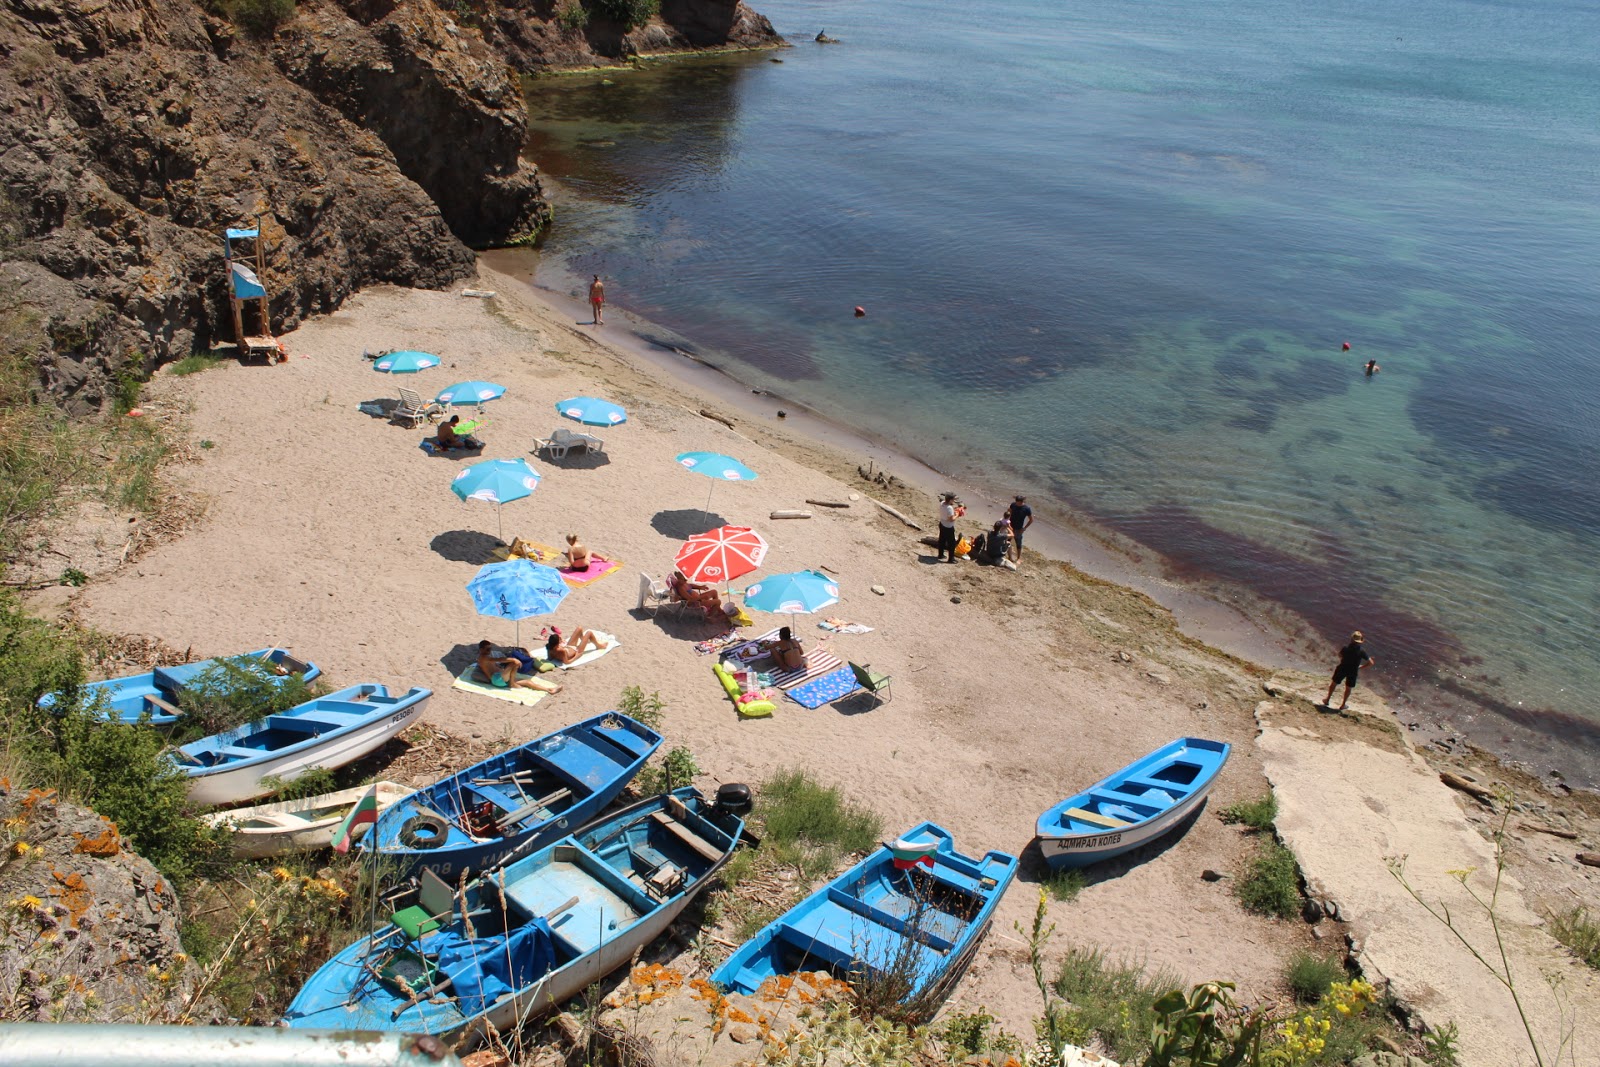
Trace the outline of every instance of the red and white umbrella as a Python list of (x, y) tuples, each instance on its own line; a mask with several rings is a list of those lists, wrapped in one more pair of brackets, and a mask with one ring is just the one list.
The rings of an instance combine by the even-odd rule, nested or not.
[(768, 548), (766, 541), (750, 527), (728, 525), (694, 536), (687, 540), (676, 555), (677, 568), (692, 582), (725, 583), (760, 568)]

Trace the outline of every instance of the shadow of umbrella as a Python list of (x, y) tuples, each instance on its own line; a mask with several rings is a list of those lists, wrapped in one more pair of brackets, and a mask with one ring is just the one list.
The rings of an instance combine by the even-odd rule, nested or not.
[(446, 560), (481, 565), (492, 561), (494, 550), (504, 544), (492, 535), (479, 531), (467, 530), (453, 530), (439, 533), (430, 541), (430, 548)]
[(681, 541), (700, 533), (728, 524), (728, 520), (717, 514), (709, 514), (699, 509), (662, 510), (651, 518), (651, 527), (664, 536), (676, 541)]

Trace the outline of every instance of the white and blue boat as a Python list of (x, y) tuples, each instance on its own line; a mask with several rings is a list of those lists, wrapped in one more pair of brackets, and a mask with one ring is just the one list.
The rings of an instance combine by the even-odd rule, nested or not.
[(377, 750), (397, 733), (419, 720), (433, 692), (417, 686), (397, 697), (379, 684), (363, 684), (343, 689), (251, 723), (186, 744), (168, 754), (190, 780), (188, 797), (196, 803), (210, 805), (233, 804), (251, 800), (273, 791), (274, 785), (263, 780), (291, 781), (313, 768), (336, 769)]
[(430, 873), (423, 873), (419, 904), (395, 914), (394, 921), (341, 951), (312, 975), (288, 1007), (283, 1022), (296, 1029), (392, 1031), (436, 1035), (450, 1044), (471, 1047), (492, 1029), (504, 1035), (582, 991), (628, 961), (663, 932), (727, 862), (743, 831), (742, 818), (686, 788), (645, 800), (475, 880), (459, 892)]
[(360, 848), (377, 850), (385, 860), (396, 861), (397, 875), (413, 874), (424, 867), (453, 885), (466, 873), (488, 870), (521, 848), (538, 848), (582, 827), (618, 797), (663, 740), (659, 733), (621, 713), (609, 712), (569, 726), (499, 754), (414, 793), (384, 812)]
[(1181, 738), (1133, 762), (1089, 788), (1051, 807), (1038, 818), (1036, 833), (1041, 855), (1052, 869), (1080, 867), (1114, 857), (1161, 837), (1184, 823), (1203, 804), (1231, 751), (1228, 743), (1196, 738)]
[(864, 972), (879, 976), (900, 975), (908, 980), (900, 1001), (918, 1001), (930, 1010), (943, 1000), (965, 970), (992, 921), (996, 905), (1017, 872), (1017, 857), (993, 850), (978, 859), (955, 851), (951, 833), (930, 821), (915, 826), (892, 845), (885, 845), (773, 922), (737, 950), (710, 978), (727, 991), (754, 995), (769, 979), (804, 971), (827, 970), (846, 980)]
[[(148, 723), (161, 728), (171, 727), (181, 717), (180, 696), (197, 677), (225, 661), (247, 669), (257, 668), (277, 679), (287, 680), (291, 676), (298, 676), (309, 683), (322, 674), (316, 664), (297, 660), (282, 648), (267, 648), (230, 657), (203, 660), (176, 666), (158, 667), (146, 673), (89, 683), (81, 688), (86, 697), (98, 696), (105, 701), (106, 716), (132, 724), (148, 714)], [(47, 694), (39, 700), (40, 707), (48, 709), (56, 703), (58, 694)]]

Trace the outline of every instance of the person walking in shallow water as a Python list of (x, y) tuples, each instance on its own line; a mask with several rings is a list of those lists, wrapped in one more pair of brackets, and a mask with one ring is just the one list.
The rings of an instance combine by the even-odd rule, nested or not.
[(1343, 698), (1338, 710), (1344, 710), (1353, 689), (1357, 685), (1359, 672), (1362, 667), (1376, 664), (1374, 659), (1364, 649), (1364, 638), (1361, 631), (1354, 631), (1349, 643), (1339, 651), (1339, 662), (1335, 669), (1327, 695), (1323, 702), (1323, 707), (1331, 707), (1331, 698), (1340, 681), (1344, 681), (1345, 687)]
[(605, 301), (604, 286), (600, 276), (596, 273), (589, 288), (588, 299), (593, 311), (593, 325), (603, 325), (603, 308)]

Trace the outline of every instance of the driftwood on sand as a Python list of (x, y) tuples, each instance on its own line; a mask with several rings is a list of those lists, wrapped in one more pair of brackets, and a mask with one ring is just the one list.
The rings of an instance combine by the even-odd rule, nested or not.
[(811, 512), (802, 510), (775, 510), (770, 512), (769, 517), (774, 520), (783, 519), (809, 519), (813, 516)]
[(1577, 853), (1575, 857), (1580, 864), (1593, 867), (1600, 867), (1600, 853), (1588, 852)]
[(813, 505), (830, 508), (841, 509), (845, 509), (851, 506), (848, 502), (839, 502), (807, 498), (805, 502)]
[(910, 528), (920, 531), (923, 528), (918, 524), (907, 517), (901, 512), (893, 507), (882, 502), (874, 500), (873, 502), (882, 510), (897, 519)]
[(1577, 832), (1558, 828), (1546, 825), (1528, 822), (1520, 822), (1519, 827), (1524, 830), (1537, 833), (1545, 834), (1565, 839), (1574, 840), (1579, 836)]
[(1448, 771), (1439, 771), (1439, 777), (1443, 783), (1452, 788), (1472, 796), (1477, 799), (1486, 803), (1492, 803), (1496, 798), (1495, 793), (1491, 790), (1478, 785), (1461, 776)]
[(698, 414), (703, 417), (720, 423), (731, 429), (735, 428), (734, 424), (731, 418), (714, 412), (707, 409), (699, 409)]

